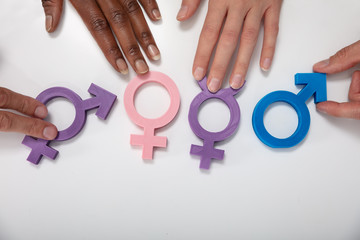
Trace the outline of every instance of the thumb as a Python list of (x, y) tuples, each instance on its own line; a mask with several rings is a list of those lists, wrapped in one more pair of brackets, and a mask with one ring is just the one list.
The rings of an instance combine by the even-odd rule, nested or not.
[(360, 103), (358, 102), (349, 102), (339, 103), (331, 101), (324, 101), (326, 102), (321, 102), (317, 104), (316, 105), (317, 110), (326, 114), (337, 117), (347, 118), (351, 118), (360, 120)]
[(360, 63), (360, 41), (358, 41), (342, 49), (328, 59), (326, 60), (321, 61), (317, 63), (313, 66), (313, 70), (316, 72), (329, 73), (329, 74), (336, 73), (344, 71), (353, 67), (357, 64)]
[(186, 20), (192, 16), (196, 11), (201, 1), (202, 0), (183, 0), (181, 6), (181, 7), (176, 17), (178, 21), (182, 21)]
[(50, 33), (56, 30), (57, 27), (60, 20), (63, 6), (63, 0), (42, 0), (42, 6), (43, 6), (46, 18), (45, 24), (46, 30), (47, 31)]

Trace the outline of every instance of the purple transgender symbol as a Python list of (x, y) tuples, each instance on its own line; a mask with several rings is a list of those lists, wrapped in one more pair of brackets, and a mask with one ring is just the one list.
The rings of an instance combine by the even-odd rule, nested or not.
[[(74, 121), (67, 129), (58, 132), (58, 136), (52, 141), (63, 141), (71, 139), (81, 131), (86, 121), (86, 111), (91, 109), (98, 108), (96, 115), (101, 119), (105, 120), (109, 113), (117, 97), (113, 94), (92, 83), (88, 91), (88, 92), (96, 96), (82, 101), (81, 97), (71, 90), (61, 87), (56, 87), (48, 89), (39, 94), (39, 95), (36, 99), (45, 104), (55, 98), (62, 97), (71, 101), (75, 108), (76, 113)], [(58, 151), (49, 146), (51, 141), (42, 139), (37, 139), (26, 135), (22, 143), (32, 149), (27, 159), (29, 161), (34, 164), (38, 164), (43, 156), (47, 156), (51, 159), (55, 159), (58, 153)]]
[[(209, 91), (206, 85), (207, 79), (206, 77), (198, 83), (202, 91), (202, 92), (197, 95), (191, 103), (188, 117), (190, 126), (193, 132), (200, 138), (204, 140), (204, 146), (193, 145), (192, 143), (191, 147), (190, 154), (195, 155), (201, 156), (200, 167), (202, 169), (210, 169), (211, 159), (223, 160), (224, 156), (224, 150), (216, 149), (214, 147), (215, 142), (221, 141), (227, 139), (235, 132), (239, 125), (240, 119), (240, 109), (238, 104), (234, 96), (241, 90), (239, 89), (236, 90), (231, 88), (223, 89), (214, 94)], [(226, 103), (230, 111), (230, 120), (226, 128), (221, 131), (216, 133), (205, 130), (200, 124), (198, 120), (198, 115), (199, 109), (202, 103), (209, 99), (213, 99), (214, 98), (219, 99)]]

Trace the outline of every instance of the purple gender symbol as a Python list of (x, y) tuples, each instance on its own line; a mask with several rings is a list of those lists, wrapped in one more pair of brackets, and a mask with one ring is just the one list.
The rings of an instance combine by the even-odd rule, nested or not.
[[(206, 77), (200, 81), (199, 80), (199, 85), (202, 90), (202, 92), (197, 95), (191, 103), (188, 117), (190, 126), (193, 132), (200, 138), (204, 140), (204, 146), (193, 145), (192, 143), (191, 147), (190, 154), (195, 155), (201, 156), (200, 167), (202, 169), (210, 169), (211, 159), (223, 160), (224, 156), (224, 150), (216, 149), (214, 147), (214, 143), (220, 141), (224, 140), (231, 136), (235, 132), (239, 125), (240, 119), (240, 109), (238, 104), (234, 96), (241, 90), (239, 89), (231, 89), (233, 88), (222, 89), (215, 94), (210, 92), (206, 85), (207, 79)], [(226, 128), (219, 132), (210, 132), (204, 129), (200, 124), (198, 120), (198, 115), (199, 109), (202, 103), (209, 99), (213, 99), (214, 98), (219, 99), (226, 103), (230, 111), (230, 120)]]
[[(63, 87), (55, 87), (47, 89), (38, 95), (37, 100), (45, 104), (55, 98), (62, 97), (71, 101), (75, 108), (76, 114), (73, 123), (66, 129), (59, 132), (57, 137), (52, 141), (63, 141), (71, 139), (81, 131), (86, 121), (86, 111), (91, 109), (98, 108), (96, 115), (101, 119), (105, 120), (109, 113), (117, 97), (113, 94), (92, 83), (88, 90), (88, 92), (95, 96), (86, 100), (82, 100), (80, 96), (71, 90)], [(30, 163), (38, 164), (43, 156), (47, 156), (51, 159), (55, 159), (58, 153), (58, 151), (49, 146), (51, 141), (42, 139), (37, 139), (26, 135), (22, 143), (32, 149), (27, 159)]]

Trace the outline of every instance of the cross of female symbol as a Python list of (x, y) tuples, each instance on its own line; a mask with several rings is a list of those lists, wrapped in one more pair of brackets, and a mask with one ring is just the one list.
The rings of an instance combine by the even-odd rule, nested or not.
[[(165, 148), (167, 144), (167, 137), (155, 136), (155, 129), (160, 128), (171, 122), (178, 112), (180, 104), (180, 95), (176, 85), (172, 79), (163, 73), (151, 71), (144, 75), (135, 77), (128, 85), (125, 91), (124, 98), (125, 109), (132, 121), (137, 125), (144, 128), (144, 135), (131, 135), (130, 140), (130, 145), (143, 146), (143, 151), (142, 158), (148, 160), (153, 159), (153, 151), (154, 147), (161, 147)], [(170, 106), (167, 112), (160, 117), (155, 119), (151, 119), (145, 118), (138, 113), (134, 105), (135, 93), (143, 84), (154, 82), (160, 84), (166, 88), (170, 96)]]
[[(200, 138), (204, 140), (204, 146), (192, 145), (191, 146), (190, 154), (195, 155), (201, 156), (200, 168), (205, 169), (210, 169), (211, 159), (223, 160), (224, 156), (224, 150), (215, 149), (214, 146), (215, 142), (222, 141), (228, 138), (235, 132), (239, 125), (240, 119), (240, 109), (238, 104), (234, 96), (241, 90), (239, 89), (236, 90), (231, 88), (223, 89), (214, 94), (209, 91), (206, 85), (207, 79), (206, 77), (198, 83), (202, 91), (202, 92), (197, 95), (191, 103), (188, 118), (190, 126), (194, 133)], [(216, 133), (205, 130), (200, 124), (198, 120), (198, 115), (199, 109), (202, 103), (212, 98), (219, 99), (226, 103), (230, 111), (230, 120), (226, 128), (221, 131)]]
[[(36, 99), (45, 104), (55, 98), (62, 97), (71, 101), (75, 108), (76, 114), (73, 123), (66, 129), (62, 131), (59, 131), (58, 136), (52, 141), (63, 141), (71, 139), (81, 131), (86, 121), (86, 111), (91, 109), (98, 108), (96, 115), (102, 119), (106, 119), (117, 97), (113, 94), (92, 83), (88, 91), (96, 97), (94, 97), (84, 100), (77, 94), (69, 89), (61, 87), (56, 87), (48, 89), (39, 94), (39, 95)], [(58, 151), (49, 146), (51, 141), (40, 139), (36, 139), (26, 135), (22, 143), (32, 149), (27, 159), (27, 160), (35, 164), (38, 164), (43, 156), (47, 156), (51, 159), (55, 159), (58, 153)]]

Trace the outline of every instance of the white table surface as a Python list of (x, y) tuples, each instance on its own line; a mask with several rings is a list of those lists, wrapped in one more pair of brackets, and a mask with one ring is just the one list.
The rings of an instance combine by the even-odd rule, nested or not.
[[(0, 5), (0, 86), (34, 97), (45, 89), (55, 86), (69, 87), (85, 99), (90, 96), (87, 90), (92, 82), (118, 95), (118, 100), (106, 121), (99, 120), (90, 110), (84, 130), (75, 138), (66, 142), (51, 144), (60, 152), (55, 161), (45, 157), (37, 167), (26, 161), (30, 149), (22, 144), (23, 134), (0, 132), (0, 240), (144, 239), (178, 239), (321, 240), (347, 240), (360, 238), (360, 164), (359, 151), (360, 121), (331, 118), (317, 112), (312, 99), (307, 103), (311, 116), (310, 130), (304, 141), (292, 149), (272, 149), (264, 145), (253, 132), (251, 120), (253, 110), (257, 102), (268, 93), (277, 90), (286, 90), (296, 93), (301, 89), (294, 85), (294, 73), (311, 72), (313, 64), (334, 54), (337, 50), (358, 40), (360, 27), (359, 14), (360, 1), (354, 0), (339, 1), (333, 0), (285, 0), (282, 8), (277, 48), (271, 71), (265, 74), (260, 70), (258, 62), (262, 43), (262, 31), (249, 69), (246, 86), (237, 97), (242, 113), (239, 129), (232, 138), (215, 146), (226, 151), (224, 162), (213, 161), (210, 171), (199, 171), (199, 157), (189, 155), (190, 145), (203, 143), (191, 131), (187, 118), (190, 102), (201, 91), (190, 73), (200, 31), (206, 14), (206, 0), (202, 3), (198, 12), (191, 20), (179, 24), (175, 18), (181, 1), (157, 0), (164, 19), (159, 23), (148, 22), (162, 54), (161, 62), (149, 62), (151, 69), (167, 74), (177, 83), (181, 96), (181, 107), (177, 117), (169, 126), (156, 132), (158, 136), (168, 136), (168, 148), (155, 150), (154, 161), (142, 161), (140, 148), (129, 146), (129, 136), (133, 133), (143, 133), (141, 129), (132, 123), (125, 112), (123, 97), (126, 85), (135, 75), (132, 70), (128, 77), (123, 77), (111, 68), (74, 9), (67, 0), (59, 30), (52, 34), (46, 33), (41, 2), (37, 0), (19, 1), (1, 0)], [(140, 90), (135, 105), (144, 116), (159, 117), (168, 108), (169, 98), (163, 87), (153, 84)], [(297, 126), (297, 115), (287, 104), (278, 104), (269, 111), (265, 118), (266, 127), (277, 136), (288, 137)], [(213, 101), (203, 107), (199, 115), (200, 121), (205, 128), (213, 131), (223, 129), (229, 119), (229, 111), (224, 103)], [(74, 107), (67, 101), (58, 99), (49, 103), (50, 120), (63, 130), (70, 125), (74, 117)], [(328, 76), (328, 99), (345, 102), (353, 69), (344, 73)]]

